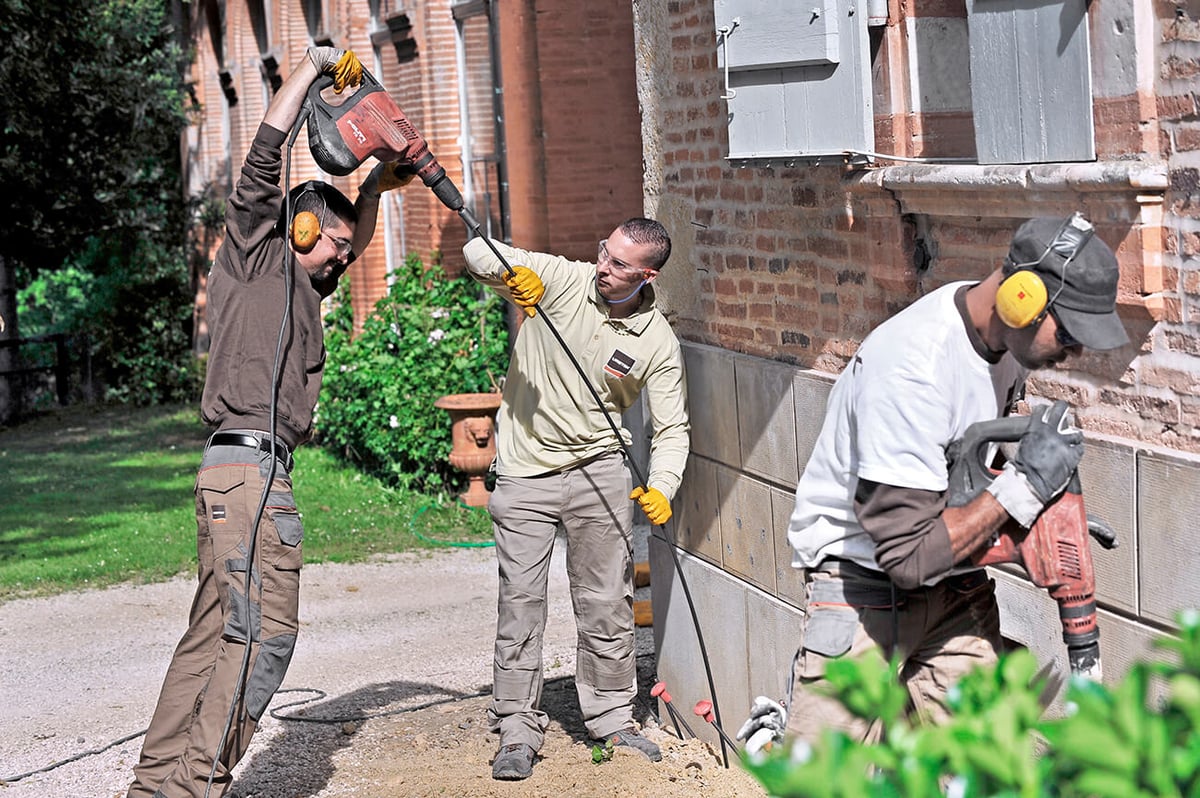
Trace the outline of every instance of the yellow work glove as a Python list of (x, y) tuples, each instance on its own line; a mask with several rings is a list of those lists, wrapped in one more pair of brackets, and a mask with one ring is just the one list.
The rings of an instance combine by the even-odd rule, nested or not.
[(381, 194), (387, 191), (405, 186), (412, 181), (416, 174), (408, 165), (395, 161), (396, 162), (380, 163), (374, 167), (359, 187), (359, 194), (378, 201)]
[(334, 91), (339, 94), (348, 86), (359, 86), (362, 81), (362, 66), (356, 55), (351, 51), (329, 46), (308, 47), (307, 54), (319, 74), (329, 74), (334, 78), (333, 87)]
[(669, 500), (656, 488), (647, 489), (639, 486), (632, 491), (629, 498), (637, 502), (652, 524), (663, 525), (671, 518), (672, 514)]
[(530, 268), (523, 266), (514, 266), (511, 273), (504, 275), (503, 281), (509, 287), (512, 298), (515, 304), (523, 308), (529, 316), (535, 315), (535, 305), (540, 301), (546, 289), (537, 274)]

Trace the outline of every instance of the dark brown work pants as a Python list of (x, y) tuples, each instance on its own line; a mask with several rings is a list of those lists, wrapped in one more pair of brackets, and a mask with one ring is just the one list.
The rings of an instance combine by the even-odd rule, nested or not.
[[(276, 460), (276, 473), (258, 531), (248, 597), (246, 563), (251, 544), (251, 531), (270, 464), (269, 455), (248, 446), (210, 446), (206, 450), (196, 482), (198, 583), (189, 618), (189, 626), (178, 645), (167, 672), (127, 798), (201, 798), (205, 795), (215, 756), (218, 760), (209, 797), (218, 798), (228, 787), (232, 769), (246, 751), (259, 719), (284, 677), (293, 652), (298, 626), (298, 603), (303, 531), (292, 493), (291, 481), (283, 463)], [(236, 715), (218, 755), (218, 747), (236, 697)], [(248, 637), (251, 641), (245, 681), (239, 686)]]

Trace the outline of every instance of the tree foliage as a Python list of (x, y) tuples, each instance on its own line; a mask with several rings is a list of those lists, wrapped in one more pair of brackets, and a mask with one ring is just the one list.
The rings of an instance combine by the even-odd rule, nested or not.
[(5, 46), (0, 49), (0, 96), (0, 168), (6, 224), (0, 227), (0, 253), (33, 271), (56, 268), (92, 235), (118, 247), (165, 231), (172, 221), (171, 209), (179, 204), (179, 134), (186, 123), (187, 93), (181, 77), (183, 53), (167, 21), (164, 0), (51, 1), (0, 0), (0, 30), (5, 31)]
[(108, 397), (142, 402), (178, 397), (188, 382), (190, 295), (184, 245), (188, 210), (181, 185), (180, 138), (191, 104), (183, 75), (186, 60), (178, 32), (169, 25), (168, 0), (46, 0), (0, 0), (0, 28), (6, 35), (0, 55), (0, 174), (6, 223), (0, 229), (0, 270), (15, 271), (22, 335), (61, 331), (73, 335), (75, 355), (90, 361)]

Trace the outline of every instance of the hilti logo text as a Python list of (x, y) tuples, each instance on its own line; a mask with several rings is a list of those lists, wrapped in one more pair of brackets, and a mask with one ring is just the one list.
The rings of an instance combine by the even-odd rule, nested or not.
[(359, 143), (362, 144), (366, 142), (366, 136), (353, 121), (349, 121), (348, 123)]

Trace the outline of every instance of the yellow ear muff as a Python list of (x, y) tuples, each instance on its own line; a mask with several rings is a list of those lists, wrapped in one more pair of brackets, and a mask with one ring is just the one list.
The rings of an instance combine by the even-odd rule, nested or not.
[(309, 211), (302, 211), (294, 215), (290, 230), (291, 239), (294, 247), (301, 252), (307, 252), (314, 247), (320, 235), (320, 221), (316, 214)]
[(1043, 280), (1037, 273), (1028, 269), (1020, 269), (1003, 280), (996, 292), (996, 309), (998, 317), (1008, 326), (1014, 328), (1023, 328), (1028, 326), (1040, 317), (1046, 309), (1048, 298), (1048, 293)]

